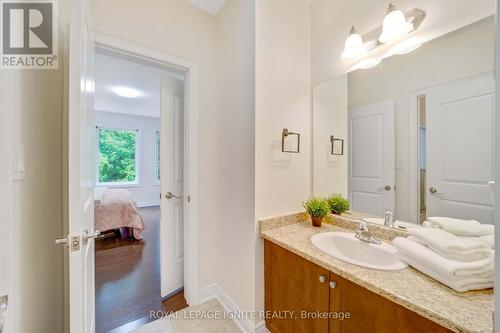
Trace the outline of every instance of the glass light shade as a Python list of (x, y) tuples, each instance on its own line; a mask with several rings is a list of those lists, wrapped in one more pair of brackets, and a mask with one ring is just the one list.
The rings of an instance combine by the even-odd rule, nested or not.
[(383, 21), (383, 30), (378, 40), (382, 43), (387, 43), (409, 32), (413, 29), (413, 24), (407, 21), (404, 13), (400, 10), (395, 9), (395, 7), (391, 4), (389, 8), (388, 12)]
[(355, 31), (354, 26), (351, 30), (349, 37), (346, 40), (344, 50), (342, 54), (343, 59), (344, 58), (351, 58), (359, 56), (366, 52), (366, 46), (364, 45), (362, 37)]
[(365, 59), (356, 64), (353, 68), (353, 70), (362, 69), (367, 69), (372, 68), (376, 66), (381, 63), (381, 59), (379, 58), (369, 58)]
[(402, 55), (407, 54), (417, 49), (424, 44), (420, 40), (414, 39), (409, 39), (401, 42), (394, 46), (389, 52), (392, 55), (396, 54), (398, 55)]

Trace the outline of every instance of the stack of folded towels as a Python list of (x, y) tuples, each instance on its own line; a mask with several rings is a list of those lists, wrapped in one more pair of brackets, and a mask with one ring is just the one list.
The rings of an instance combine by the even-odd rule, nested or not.
[(423, 224), (424, 227), (440, 228), (450, 233), (460, 237), (467, 238), (488, 244), (492, 248), (494, 249), (494, 226), (483, 224), (476, 220), (465, 220), (446, 217), (429, 217)]
[[(434, 218), (427, 223), (427, 228), (407, 228), (408, 238), (398, 237), (393, 240), (393, 245), (398, 251), (398, 257), (416, 269), (459, 292), (492, 288), (494, 279), (494, 251), (490, 245), (476, 238), (488, 236), (494, 226), (483, 225), (476, 221), (480, 225), (479, 227), (474, 223), (459, 222), (455, 225), (452, 219), (446, 218)], [(469, 234), (464, 236), (464, 230), (468, 230)], [(472, 227), (477, 227), (478, 232), (474, 232)], [(452, 234), (457, 231), (459, 235)]]

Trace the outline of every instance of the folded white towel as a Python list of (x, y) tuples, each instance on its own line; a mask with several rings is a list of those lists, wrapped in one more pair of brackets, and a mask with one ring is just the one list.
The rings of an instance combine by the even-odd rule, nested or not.
[(474, 237), (473, 240), (476, 241), (481, 242), (488, 245), (493, 249), (495, 249), (495, 246), (494, 235), (488, 235), (484, 236)]
[(414, 237), (411, 239), (425, 245), (435, 252), (446, 258), (461, 261), (473, 261), (486, 258), (492, 255), (492, 251), (490, 247), (483, 243), (463, 237), (459, 237), (440, 229), (431, 228), (407, 229), (407, 233)]
[(430, 268), (421, 264), (416, 260), (412, 258), (405, 255), (398, 251), (397, 254), (399, 258), (407, 263), (411, 266), (434, 279), (459, 292), (465, 292), (471, 290), (478, 290), (492, 288), (494, 283), (493, 282), (493, 276), (486, 278), (479, 278), (475, 277), (469, 278), (454, 278), (444, 277), (439, 274)]
[(470, 262), (457, 261), (451, 259), (445, 258), (423, 245), (408, 239), (402, 237), (398, 237), (393, 240), (394, 247), (405, 256), (411, 258), (423, 266), (431, 269), (444, 278), (454, 279), (460, 277), (473, 278), (486, 278), (493, 277), (494, 269), (494, 255), (484, 259)]
[(481, 236), (490, 235), (494, 234), (494, 226), (492, 225), (481, 224), (481, 223), (475, 220), (469, 220), (457, 219), (446, 217), (429, 217), (427, 221), (431, 223), (424, 223), (424, 226), (428, 226), (439, 227), (449, 232), (458, 236)]
[[(494, 251), (488, 248), (486, 251), (478, 251), (474, 250), (468, 251), (464, 251), (453, 253), (447, 252), (441, 252), (438, 248), (432, 247), (434, 246), (428, 244), (426, 240), (416, 236), (408, 235), (407, 239), (418, 243), (423, 245), (427, 247), (434, 252), (445, 258), (458, 261), (468, 262), (480, 260), (484, 259), (490, 256), (494, 255)], [(483, 245), (487, 245), (483, 243)]]

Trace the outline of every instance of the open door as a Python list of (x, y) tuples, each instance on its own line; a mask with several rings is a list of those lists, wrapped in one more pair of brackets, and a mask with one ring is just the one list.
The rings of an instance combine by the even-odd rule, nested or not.
[(161, 293), (162, 297), (170, 295), (184, 286), (184, 250), (183, 183), (183, 124), (184, 114), (183, 110), (184, 96), (184, 85), (182, 81), (172, 78), (164, 71), (161, 81), (161, 139), (160, 143), (161, 209), (160, 237), (161, 241)]
[(349, 111), (349, 193), (352, 210), (383, 217), (386, 209), (394, 213), (395, 203), (395, 143), (394, 100), (386, 101), (356, 108)]
[(86, 0), (71, 0), (69, 4), (69, 83), (68, 102), (69, 106), (68, 123), (68, 156), (69, 160), (68, 171), (68, 194), (69, 234), (67, 239), (58, 240), (69, 247), (69, 299), (70, 329), (71, 333), (91, 333), (95, 331), (94, 324), (95, 320), (94, 265), (94, 237), (99, 233), (94, 231), (94, 207), (93, 194), (95, 177), (94, 168), (95, 133), (93, 105), (94, 84), (93, 69), (93, 60), (94, 48), (87, 20), (88, 9)]

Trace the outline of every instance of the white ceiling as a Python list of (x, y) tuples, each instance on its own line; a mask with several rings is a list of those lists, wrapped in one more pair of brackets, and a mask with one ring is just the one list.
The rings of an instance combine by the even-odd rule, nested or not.
[[(94, 106), (96, 111), (110, 112), (140, 116), (155, 117), (160, 117), (160, 86), (162, 69), (142, 64), (125, 59), (116, 57), (106, 54), (96, 53), (95, 60), (95, 89)], [(117, 86), (121, 86), (135, 89), (141, 92), (141, 96), (134, 98), (130, 98), (122, 97), (114, 93), (111, 89)], [(183, 80), (182, 74), (169, 73), (172, 77)]]
[(214, 16), (216, 16), (224, 6), (228, 0), (186, 0), (189, 2), (210, 14)]

